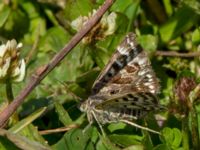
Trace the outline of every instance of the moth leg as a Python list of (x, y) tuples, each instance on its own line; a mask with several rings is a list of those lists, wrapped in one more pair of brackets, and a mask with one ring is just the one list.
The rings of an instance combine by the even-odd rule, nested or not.
[(135, 127), (138, 128), (151, 132), (157, 134), (161, 135), (161, 133), (157, 131), (150, 129), (146, 127), (141, 126), (133, 122), (125, 120), (118, 120), (120, 121)]
[(99, 126), (102, 133), (105, 138), (106, 136), (106, 135), (104, 131), (102, 126), (98, 120), (94, 112), (92, 110), (92, 113), (96, 121)]
[(87, 130), (91, 127), (91, 123), (89, 123), (83, 130), (83, 131), (81, 132), (86, 133)]

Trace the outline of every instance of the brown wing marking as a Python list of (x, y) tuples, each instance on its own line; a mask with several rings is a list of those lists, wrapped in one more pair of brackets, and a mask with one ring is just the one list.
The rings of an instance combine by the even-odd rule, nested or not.
[(122, 42), (117, 49), (116, 53), (112, 56), (110, 61), (105, 67), (100, 75), (97, 79), (93, 86), (92, 91), (92, 95), (94, 95), (98, 93), (110, 80), (112, 78), (117, 74), (133, 59), (142, 51), (142, 49), (136, 42), (135, 38), (135, 34), (131, 33), (126, 36), (126, 37)]

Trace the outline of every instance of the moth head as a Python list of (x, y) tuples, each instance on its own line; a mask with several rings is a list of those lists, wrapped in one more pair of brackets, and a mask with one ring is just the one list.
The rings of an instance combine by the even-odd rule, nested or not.
[(91, 100), (89, 99), (80, 104), (79, 108), (82, 112), (86, 112), (87, 113), (87, 117), (90, 124), (92, 124), (93, 120), (93, 114), (94, 116), (93, 112), (92, 114), (93, 110), (91, 107)]
[(87, 99), (86, 101), (82, 102), (79, 106), (79, 109), (83, 112), (87, 112), (89, 104)]

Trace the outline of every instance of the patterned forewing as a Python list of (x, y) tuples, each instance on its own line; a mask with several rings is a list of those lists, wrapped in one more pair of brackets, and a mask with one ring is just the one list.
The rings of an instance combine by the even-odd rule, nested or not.
[(116, 52), (113, 55), (108, 63), (102, 71), (101, 73), (95, 82), (92, 89), (92, 95), (96, 95), (102, 88), (110, 82), (112, 78), (116, 76), (123, 68), (139, 54), (142, 50), (136, 43), (135, 38), (136, 37), (135, 34), (131, 33), (129, 34), (128, 34), (118, 47)]
[(113, 99), (111, 98), (117, 94), (121, 94), (142, 92), (157, 94), (159, 91), (159, 83), (153, 70), (152, 69), (151, 64), (146, 54), (137, 43), (135, 39), (135, 35), (133, 34), (129, 34), (125, 39), (119, 46), (117, 49), (117, 51), (113, 56), (108, 64), (102, 72), (98, 79), (96, 81), (93, 87), (93, 92), (92, 96), (102, 100)]

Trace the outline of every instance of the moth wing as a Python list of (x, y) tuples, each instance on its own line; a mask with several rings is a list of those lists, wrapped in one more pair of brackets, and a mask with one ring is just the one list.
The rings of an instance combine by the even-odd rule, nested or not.
[(150, 93), (128, 93), (126, 94), (117, 96), (102, 102), (103, 103), (96, 104), (95, 107), (97, 109), (106, 111), (109, 113), (118, 113), (124, 115), (125, 115), (129, 118), (131, 118), (131, 117), (136, 119), (142, 117), (147, 113), (150, 111), (154, 111), (164, 108), (160, 105), (159, 105), (157, 97), (154, 94)]
[[(121, 43), (117, 48), (116, 52), (113, 55), (110, 60), (101, 72), (94, 84), (92, 90), (92, 95), (94, 95), (98, 93), (110, 80), (112, 78), (118, 74), (127, 64), (128, 63), (142, 51), (142, 49), (141, 49), (137, 47), (136, 36), (134, 33), (129, 33), (124, 39)], [(137, 50), (134, 49), (138, 48)]]
[(151, 66), (151, 64), (147, 56), (147, 55), (137, 43), (135, 38), (135, 34), (131, 33), (122, 41), (122, 43), (118, 46), (117, 51), (112, 57), (110, 61), (97, 79), (93, 86), (92, 91), (93, 91), (92, 96), (96, 96), (96, 99), (104, 99), (106, 100), (108, 96), (113, 96), (116, 94), (120, 94), (136, 92), (144, 92), (156, 94), (158, 93), (160, 88), (158, 79), (157, 78)]

